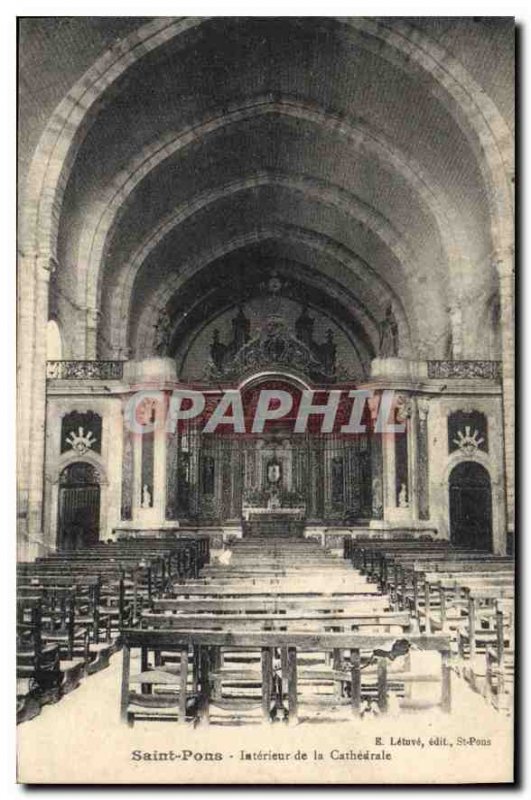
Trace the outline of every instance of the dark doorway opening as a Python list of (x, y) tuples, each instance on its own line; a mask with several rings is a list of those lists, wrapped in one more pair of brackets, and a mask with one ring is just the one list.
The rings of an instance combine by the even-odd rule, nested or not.
[(476, 462), (468, 461), (459, 464), (451, 471), (449, 483), (450, 524), (450, 538), (453, 545), (460, 547), (471, 548), (492, 552), (492, 508), (491, 485), (489, 474), (485, 468)]
[(100, 483), (98, 471), (91, 465), (84, 462), (76, 462), (65, 468), (60, 477), (59, 493), (58, 548), (68, 550), (73, 550), (93, 545), (99, 541), (100, 498)]

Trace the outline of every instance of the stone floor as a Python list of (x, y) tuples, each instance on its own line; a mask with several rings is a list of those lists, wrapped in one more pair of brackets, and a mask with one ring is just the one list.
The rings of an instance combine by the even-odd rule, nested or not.
[[(119, 693), (122, 655), (117, 652), (108, 668), (86, 679), (79, 688), (54, 705), (44, 707), (37, 718), (18, 726), (18, 749), (19, 781), (35, 783), (214, 783), (219, 781), (240, 783), (301, 782), (338, 783), (495, 781), (511, 779), (512, 722), (507, 716), (492, 709), (457, 676), (453, 676), (452, 691), (454, 712), (449, 716), (436, 711), (318, 724), (301, 723), (291, 728), (282, 723), (247, 727), (196, 727), (167, 722), (137, 723), (132, 730), (119, 722)], [(391, 755), (390, 759), (354, 759), (348, 754), (385, 752)], [(265, 760), (269, 751), (291, 755), (286, 759)], [(157, 757), (170, 751), (180, 756), (176, 759)], [(218, 754), (219, 760), (208, 760), (207, 753)], [(323, 760), (315, 758), (315, 750), (323, 754)], [(484, 743), (471, 742), (471, 736)]]

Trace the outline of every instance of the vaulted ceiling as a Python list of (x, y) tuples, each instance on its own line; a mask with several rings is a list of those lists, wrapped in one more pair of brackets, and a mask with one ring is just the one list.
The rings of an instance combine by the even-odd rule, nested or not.
[[(492, 254), (493, 200), (483, 160), (484, 144), (466, 118), (467, 96), (458, 104), (434, 69), (424, 68), (419, 57), (407, 58), (407, 47), (433, 48), (439, 65), (445, 55), (487, 99), (508, 132), (512, 125), (512, 26), (509, 20), (353, 20), (310, 18), (219, 18), (190, 21), (183, 31), (138, 57), (101, 95), (70, 164), (60, 210), (50, 310), (60, 324), (69, 357), (144, 357), (150, 352), (154, 326), (163, 308), (168, 310), (175, 326), (174, 339), (193, 335), (201, 321), (201, 297), (208, 297), (209, 314), (214, 316), (273, 268), (296, 279), (315, 307), (332, 310), (370, 360), (377, 352), (379, 323), (391, 302), (399, 327), (401, 356), (413, 358), (439, 358), (450, 355), (458, 337), (463, 357), (490, 357), (497, 345), (481, 329), (497, 302), (498, 278)], [(27, 45), (22, 63), (21, 129), (34, 118), (35, 128), (22, 134), (22, 173), (26, 168), (41, 122), (50, 116), (58, 85), (38, 91), (39, 64), (46, 58), (68, 92), (66, 76), (80, 76), (110, 44), (118, 54), (126, 37), (152, 23), (145, 20), (85, 20), (67, 23), (62, 34), (46, 20), (22, 24)], [(94, 343), (87, 334), (91, 320), (96, 320)]]

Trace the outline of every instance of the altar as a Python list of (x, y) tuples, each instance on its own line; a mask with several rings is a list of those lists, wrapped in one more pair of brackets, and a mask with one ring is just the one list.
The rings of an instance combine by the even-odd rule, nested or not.
[(266, 507), (258, 507), (246, 505), (244, 503), (242, 510), (242, 517), (246, 522), (254, 518), (260, 519), (260, 517), (269, 518), (278, 516), (279, 518), (286, 517), (296, 520), (302, 520), (305, 518), (306, 510), (305, 506), (290, 507), (288, 508), (280, 507), (273, 509)]

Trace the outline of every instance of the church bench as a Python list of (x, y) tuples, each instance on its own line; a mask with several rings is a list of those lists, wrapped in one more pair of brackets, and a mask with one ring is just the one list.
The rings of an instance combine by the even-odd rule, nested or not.
[(426, 551), (419, 553), (397, 553), (385, 555), (380, 559), (378, 570), (376, 574), (381, 586), (385, 589), (390, 581), (394, 581), (394, 585), (398, 585), (403, 576), (404, 571), (414, 569), (417, 565), (420, 569), (424, 564), (427, 568), (431, 562), (433, 570), (444, 569), (446, 564), (450, 566), (460, 563), (465, 564), (471, 564), (473, 570), (476, 563), (483, 563), (507, 565), (513, 562), (505, 557), (489, 555), (478, 551), (454, 550), (445, 553)]
[(308, 612), (334, 613), (347, 612), (352, 609), (382, 612), (390, 608), (388, 597), (376, 594), (361, 596), (356, 594), (340, 597), (320, 596), (316, 597), (285, 595), (281, 597), (266, 594), (242, 598), (234, 597), (205, 597), (162, 599), (154, 599), (152, 606), (155, 612), (191, 614), (199, 615), (207, 613), (253, 615), (258, 613), (267, 614), (278, 614)]
[(429, 551), (435, 553), (446, 553), (452, 548), (448, 541), (435, 542), (431, 541), (409, 540), (405, 541), (401, 540), (369, 540), (365, 542), (354, 542), (351, 553), (351, 560), (354, 567), (361, 570), (365, 574), (374, 574), (379, 572), (381, 559), (387, 555), (396, 552), (418, 552)]
[[(393, 553), (389, 553), (385, 551), (371, 551), (365, 554), (362, 566), (359, 568), (362, 575), (365, 575), (370, 581), (377, 582), (384, 590), (388, 580), (393, 576), (394, 565), (398, 556), (403, 560), (412, 560), (418, 556), (429, 558), (434, 560), (447, 558), (448, 550), (443, 552), (439, 549), (433, 550), (424, 548), (422, 549), (403, 551)], [(391, 562), (394, 557), (393, 566), (391, 568)]]
[(121, 539), (116, 542), (98, 545), (99, 551), (108, 554), (128, 554), (132, 556), (144, 556), (162, 554), (169, 560), (170, 572), (183, 576), (197, 574), (202, 567), (210, 561), (210, 545), (208, 537), (195, 538), (191, 537), (180, 537), (175, 539)]
[(505, 557), (479, 555), (475, 553), (458, 553), (454, 552), (448, 557), (443, 557), (427, 554), (420, 556), (401, 556), (385, 561), (381, 572), (380, 583), (382, 590), (393, 594), (397, 601), (404, 602), (408, 595), (414, 598), (413, 607), (416, 608), (416, 599), (419, 595), (423, 581), (423, 574), (427, 572), (448, 571), (472, 572), (481, 571), (503, 571), (512, 568), (513, 562)]
[(343, 540), (343, 557), (349, 560), (353, 558), (355, 551), (367, 548), (371, 548), (376, 549), (386, 547), (403, 547), (408, 546), (415, 547), (433, 544), (437, 546), (449, 544), (448, 540), (444, 540), (438, 541), (429, 533), (418, 536), (411, 534), (401, 535), (393, 532), (392, 537), (386, 538), (380, 537), (376, 535), (372, 536), (365, 536), (355, 535), (345, 536)]
[[(405, 590), (400, 599), (412, 612), (419, 622), (423, 619), (427, 631), (444, 628), (448, 621), (448, 614), (451, 610), (453, 622), (463, 614), (464, 599), (467, 587), (477, 587), (513, 586), (514, 576), (512, 570), (490, 570), (484, 566), (478, 565), (474, 571), (461, 569), (457, 564), (455, 569), (451, 568), (444, 572), (418, 569), (414, 577), (411, 589)], [(392, 594), (393, 600), (396, 601), (396, 595)], [(402, 605), (395, 602), (395, 607)]]
[(195, 614), (175, 614), (143, 612), (140, 618), (140, 627), (149, 628), (168, 627), (172, 629), (186, 630), (195, 628), (203, 630), (210, 629), (221, 629), (230, 631), (275, 629), (324, 631), (328, 629), (342, 629), (346, 631), (364, 627), (379, 628), (396, 627), (405, 632), (410, 626), (411, 618), (408, 612), (368, 611), (360, 609), (356, 611), (352, 609), (337, 613), (333, 613), (304, 611), (303, 607), (295, 612), (252, 614), (218, 614), (212, 608), (211, 613)]
[[(289, 597), (319, 597), (323, 591), (299, 588), (294, 584), (291, 590), (280, 587), (275, 587), (270, 584), (266, 585), (234, 583), (225, 584), (195, 585), (185, 584), (174, 587), (173, 596), (183, 597), (250, 597), (263, 595), (282, 598)], [(379, 590), (374, 586), (364, 585), (353, 590), (352, 588), (343, 590), (331, 591), (329, 595), (340, 597), (354, 594), (368, 596), (379, 595)]]
[(393, 571), (392, 577), (388, 577), (384, 584), (383, 589), (393, 596), (397, 605), (404, 607), (410, 606), (415, 613), (417, 613), (419, 604), (419, 598), (424, 597), (426, 574), (439, 574), (440, 577), (455, 574), (463, 575), (468, 573), (471, 577), (482, 574), (502, 576), (512, 572), (513, 563), (505, 559), (468, 559), (441, 560), (437, 561), (432, 559), (407, 561), (400, 564), (400, 568)]
[(118, 643), (118, 626), (113, 640), (111, 625), (111, 615), (100, 605), (101, 601), (100, 594), (101, 584), (99, 580), (92, 580), (83, 586), (66, 584), (57, 585), (55, 575), (52, 583), (45, 582), (39, 586), (39, 592), (32, 597), (23, 590), (29, 587), (34, 593), (36, 586), (17, 588), (17, 598), (20, 622), (26, 622), (31, 616), (30, 597), (39, 607), (39, 636), (44, 644), (56, 646), (60, 655), (63, 677), (61, 687), (62, 693), (70, 691), (78, 685), (83, 674), (91, 674), (105, 668)]
[[(425, 573), (423, 577), (424, 583), (424, 606), (423, 610), (427, 625), (430, 626), (434, 623), (440, 627), (445, 625), (448, 608), (453, 607), (458, 611), (466, 602), (467, 593), (472, 589), (483, 590), (490, 592), (497, 588), (504, 588), (510, 590), (514, 587), (514, 573), (510, 571), (503, 572), (497, 571), (479, 570), (475, 572), (461, 572), (460, 570), (434, 573)], [(432, 611), (437, 608), (439, 612), (439, 618), (433, 618)]]
[[(224, 629), (229, 631), (274, 629), (321, 632), (328, 630), (340, 631), (361, 628), (384, 631), (396, 630), (402, 632), (409, 629), (411, 618), (409, 612), (391, 613), (388, 609), (388, 598), (377, 596), (368, 597), (353, 595), (340, 599), (323, 596), (316, 598), (289, 595), (282, 598), (272, 598), (268, 595), (262, 598), (222, 600), (215, 598), (196, 600), (155, 600), (153, 604), (157, 611), (153, 613), (142, 613), (140, 626), (167, 627), (174, 629)], [(335, 659), (339, 659), (339, 654), (335, 654)]]
[[(514, 584), (507, 585), (469, 586), (463, 588), (466, 601), (466, 616), (457, 630), (458, 642), (458, 651), (461, 658), (469, 657), (473, 659), (478, 651), (484, 650), (486, 643), (491, 643), (500, 637), (507, 639), (511, 639), (514, 628)], [(506, 622), (506, 630), (504, 635), (503, 627), (498, 629), (497, 625), (498, 621)]]
[(90, 575), (83, 573), (61, 574), (42, 572), (36, 572), (31, 579), (27, 575), (17, 580), (17, 591), (21, 597), (35, 595), (41, 597), (48, 603), (52, 603), (61, 592), (70, 591), (75, 593), (76, 601), (80, 607), (83, 603), (86, 611), (89, 607), (92, 615), (95, 632), (103, 629), (106, 638), (118, 635), (120, 626), (132, 622), (135, 608), (140, 608), (140, 602), (136, 595), (134, 581), (129, 581), (122, 577), (122, 573), (113, 571), (110, 576)]
[[(301, 680), (304, 672), (298, 663), (307, 653), (349, 651), (350, 657), (345, 669), (336, 670), (333, 677), (349, 686), (350, 697), (347, 701), (356, 717), (360, 715), (362, 704), (362, 657), (369, 663), (376, 661), (375, 692), (381, 713), (385, 713), (388, 707), (390, 678), (387, 667), (397, 641), (396, 634), (253, 632), (232, 633), (192, 630), (187, 631), (124, 629), (121, 704), (121, 718), (130, 724), (146, 715), (183, 721), (199, 718), (208, 722), (212, 679), (220, 660), (218, 653), (221, 648), (253, 650), (260, 654), (261, 664), (259, 683), (261, 695), (259, 702), (264, 720), (271, 721), (276, 692), (280, 694), (277, 713), (285, 712), (288, 721), (297, 722), (301, 697)], [(414, 636), (408, 636), (408, 647), (440, 654), (440, 672), (438, 676), (423, 676), (440, 683), (440, 695), (436, 703), (447, 713), (451, 708), (450, 670), (448, 664), (450, 640), (447, 636)], [(172, 651), (179, 654), (179, 663), (164, 670), (158, 665), (149, 670), (148, 652)], [(423, 679), (407, 669), (390, 677), (394, 686)], [(131, 650), (139, 650), (142, 654), (140, 673), (131, 676)], [(423, 702), (409, 701), (405, 696), (402, 702), (405, 707), (425, 707)], [(173, 691), (163, 691), (159, 696), (154, 690), (156, 686), (171, 686)], [(282, 675), (278, 677), (274, 662), (277, 651)], [(144, 686), (143, 693), (130, 687)], [(215, 703), (223, 705), (224, 701), (218, 698)], [(338, 702), (334, 696), (329, 702)], [(191, 677), (189, 667), (190, 661), (192, 665)]]
[(173, 536), (170, 535), (159, 538), (133, 538), (123, 535), (119, 535), (116, 541), (96, 544), (96, 548), (107, 548), (110, 550), (141, 552), (148, 550), (176, 551), (188, 546), (195, 548), (200, 562), (200, 567), (209, 562), (210, 553), (210, 536), (198, 534), (197, 535), (179, 535)]
[(41, 607), (42, 637), (45, 642), (56, 643), (59, 647), (60, 655), (62, 660), (73, 661), (79, 657), (87, 665), (90, 658), (89, 651), (90, 639), (94, 632), (94, 619), (92, 615), (88, 615), (88, 609), (86, 603), (82, 601), (80, 606), (76, 596), (76, 587), (55, 587), (52, 595), (48, 597)]
[(195, 586), (215, 586), (234, 585), (234, 581), (241, 581), (242, 585), (269, 586), (276, 585), (295, 586), (303, 583), (308, 586), (314, 580), (318, 586), (325, 585), (329, 581), (331, 586), (342, 585), (354, 591), (372, 587), (363, 576), (358, 575), (352, 571), (342, 572), (317, 570), (290, 571), (285, 570), (251, 573), (241, 570), (229, 570), (210, 576), (206, 576), (184, 582), (173, 583), (174, 587), (184, 586), (188, 587)]
[(100, 543), (94, 547), (73, 551), (61, 551), (44, 559), (48, 563), (69, 561), (74, 562), (82, 559), (87, 561), (106, 560), (132, 561), (159, 560), (167, 562), (169, 571), (179, 575), (189, 575), (196, 574), (201, 567), (209, 561), (209, 542), (207, 538), (195, 539), (189, 537), (173, 540), (127, 540), (114, 543)]
[(59, 700), (61, 679), (59, 648), (56, 644), (45, 644), (42, 638), (41, 599), (31, 600), (24, 598), (17, 601), (17, 723), (31, 719), (39, 713), (41, 705), (52, 702)]
[(510, 711), (512, 692), (514, 684), (515, 650), (514, 641), (514, 610), (512, 604), (508, 605), (502, 600), (495, 600), (495, 626), (496, 636), (494, 642), (486, 646), (485, 653), (485, 695), (498, 710)]
[[(89, 635), (86, 626), (76, 624), (72, 599), (67, 602), (65, 613), (43, 607), (40, 601), (31, 605), (25, 600), (17, 601), (17, 631), (30, 630), (33, 643), (33, 653), (57, 651), (59, 681), (49, 698), (45, 698), (45, 702), (55, 702), (61, 696), (75, 689), (82, 679), (88, 658), (88, 641)], [(28, 655), (20, 641), (18, 654), (23, 660)]]

